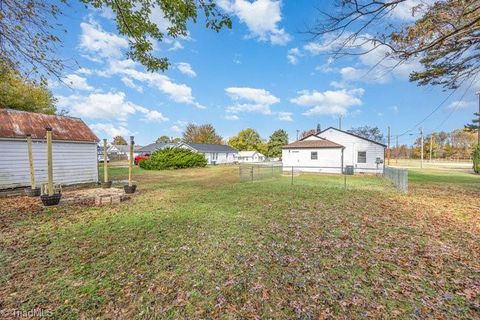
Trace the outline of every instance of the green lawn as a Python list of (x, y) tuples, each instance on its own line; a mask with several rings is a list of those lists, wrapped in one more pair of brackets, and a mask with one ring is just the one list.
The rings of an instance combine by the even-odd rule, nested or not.
[[(400, 194), (388, 183), (377, 177), (369, 176), (348, 177), (346, 191), (343, 187), (343, 178), (338, 176), (303, 175), (295, 177), (293, 186), (290, 178), (281, 176), (253, 182), (238, 182), (238, 167), (220, 166), (200, 169), (157, 172), (134, 169), (139, 192), (132, 200), (115, 206), (98, 208), (76, 207), (41, 208), (36, 201), (26, 198), (0, 199), (0, 308), (27, 310), (41, 308), (52, 311), (55, 318), (67, 319), (90, 318), (144, 319), (211, 318), (287, 318), (310, 319), (341, 317), (352, 319), (377, 318), (478, 318), (480, 314), (479, 288), (480, 252), (480, 189), (478, 176), (446, 176), (429, 173), (410, 172), (411, 195)], [(127, 168), (111, 169), (110, 178), (121, 180), (127, 176)]]

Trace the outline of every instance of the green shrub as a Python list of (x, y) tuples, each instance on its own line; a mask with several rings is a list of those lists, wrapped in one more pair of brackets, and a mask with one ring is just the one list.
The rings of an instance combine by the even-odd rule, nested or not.
[(149, 159), (140, 161), (139, 166), (144, 169), (151, 170), (158, 170), (179, 169), (183, 168), (204, 167), (207, 165), (207, 161), (203, 155), (199, 153), (183, 148), (166, 148), (154, 152)]
[(473, 156), (473, 168), (475, 173), (480, 174), (480, 144), (477, 144), (476, 148), (474, 149)]

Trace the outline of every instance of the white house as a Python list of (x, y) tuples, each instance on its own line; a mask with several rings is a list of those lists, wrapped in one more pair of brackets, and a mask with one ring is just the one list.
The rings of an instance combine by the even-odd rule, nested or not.
[(239, 153), (238, 151), (237, 161), (240, 163), (249, 163), (262, 162), (266, 160), (266, 157), (262, 154), (256, 151), (240, 151)]
[[(112, 144), (108, 146), (107, 151), (107, 152), (109, 156), (113, 156), (117, 155), (121, 157), (126, 157), (127, 160), (129, 160), (130, 154), (130, 146), (128, 145), (120, 145)], [(134, 149), (133, 156), (135, 157), (140, 154), (138, 150), (142, 148), (141, 146), (134, 145)]]
[(203, 154), (207, 160), (208, 164), (226, 164), (235, 162), (237, 157), (238, 151), (226, 145), (214, 144), (171, 143), (154, 143), (141, 148), (137, 151), (140, 153), (150, 154), (157, 150), (169, 147), (173, 147), (188, 148), (196, 152)]
[(311, 172), (342, 173), (343, 161), (343, 153), (345, 148), (341, 145), (315, 135), (311, 135), (282, 147), (282, 161), (284, 170), (290, 170), (291, 167), (296, 171)]
[(342, 173), (346, 166), (353, 166), (355, 172), (368, 173), (379, 173), (383, 171), (385, 148), (384, 144), (344, 131), (331, 127), (317, 133), (309, 135), (282, 148), (282, 156), (284, 171), (295, 166), (294, 170), (312, 172)]
[(47, 163), (46, 126), (52, 127), (53, 145), (53, 176), (55, 184), (67, 185), (98, 182), (97, 147), (98, 138), (82, 120), (78, 118), (52, 115), (47, 115), (7, 109), (0, 109), (0, 189), (30, 186), (30, 174), (26, 136), (31, 135), (32, 139), (33, 159), (35, 178), (38, 185), (47, 183)]

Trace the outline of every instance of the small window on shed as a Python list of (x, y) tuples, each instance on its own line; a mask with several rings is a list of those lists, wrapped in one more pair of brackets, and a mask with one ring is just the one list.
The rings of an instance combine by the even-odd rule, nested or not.
[(358, 154), (357, 163), (367, 163), (366, 151), (359, 151)]
[(311, 160), (317, 160), (318, 158), (318, 153), (316, 152), (311, 152)]

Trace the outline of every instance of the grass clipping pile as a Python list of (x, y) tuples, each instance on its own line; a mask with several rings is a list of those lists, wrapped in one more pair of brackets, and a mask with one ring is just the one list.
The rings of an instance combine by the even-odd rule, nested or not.
[(149, 159), (141, 161), (139, 165), (141, 168), (149, 170), (163, 170), (178, 169), (187, 168), (204, 167), (207, 165), (207, 161), (203, 155), (188, 149), (182, 148), (164, 148), (166, 149), (159, 150), (153, 153)]

